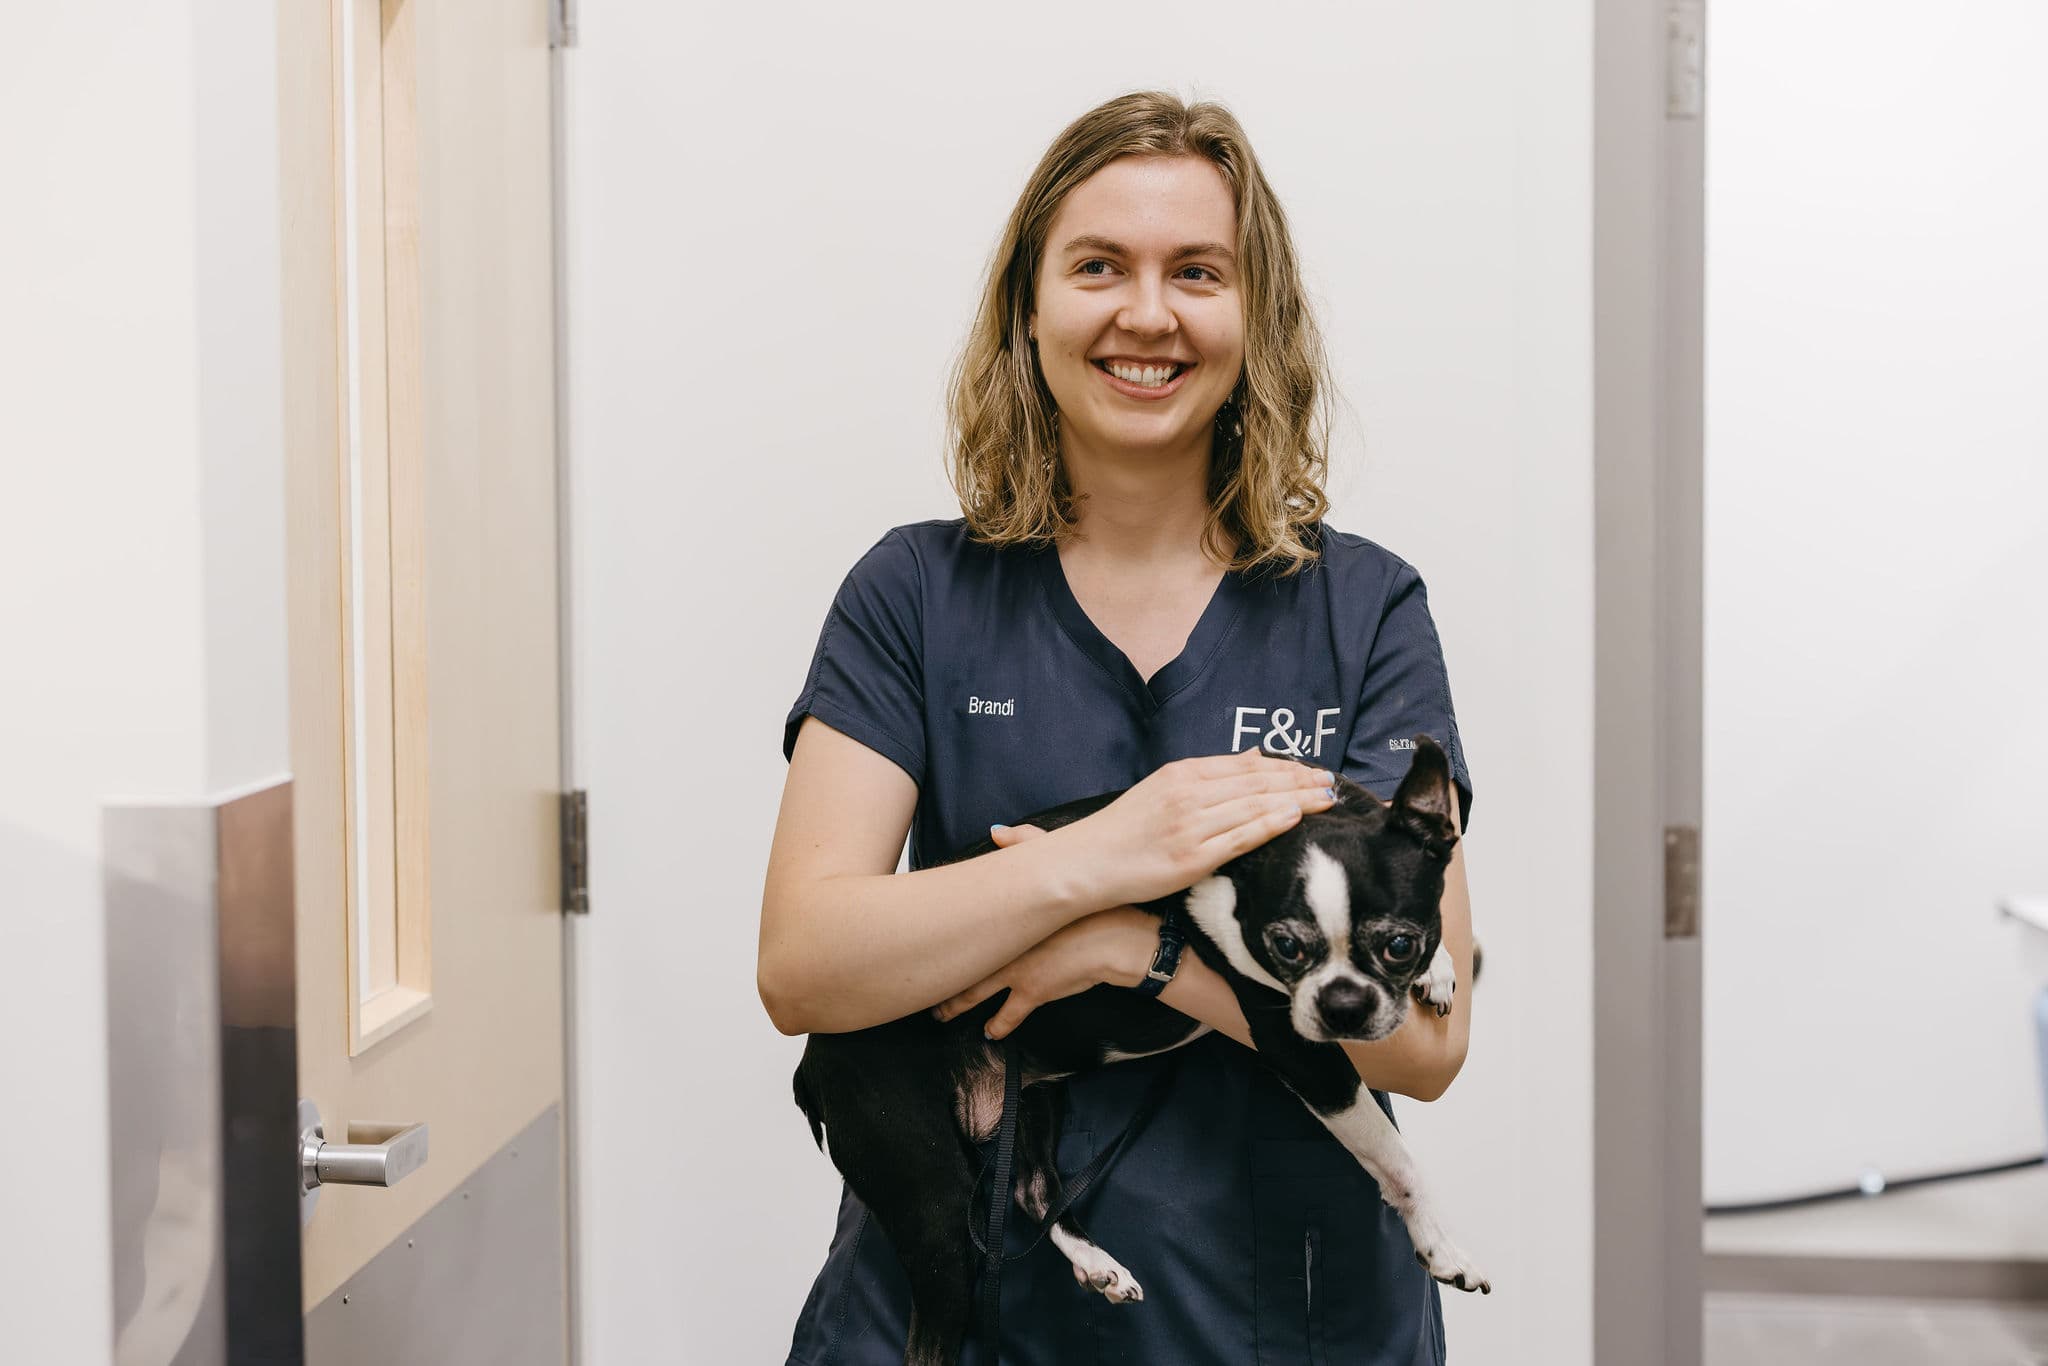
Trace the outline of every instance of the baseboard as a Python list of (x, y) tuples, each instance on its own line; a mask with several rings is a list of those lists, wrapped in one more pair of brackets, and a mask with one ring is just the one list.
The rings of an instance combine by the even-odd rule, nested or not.
[(1876, 1296), (1916, 1299), (1958, 1299), (2015, 1301), (2048, 1301), (2048, 1262), (1718, 1254), (1709, 1254), (1704, 1258), (1703, 1285), (1707, 1292), (1766, 1294)]

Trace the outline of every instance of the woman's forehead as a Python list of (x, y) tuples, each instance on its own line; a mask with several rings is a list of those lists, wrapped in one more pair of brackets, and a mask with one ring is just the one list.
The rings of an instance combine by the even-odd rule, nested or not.
[(1101, 249), (1106, 242), (1138, 255), (1169, 254), (1189, 245), (1226, 244), (1235, 241), (1235, 200), (1219, 168), (1205, 158), (1190, 156), (1128, 156), (1108, 163), (1072, 190), (1055, 216), (1048, 239), (1048, 250)]

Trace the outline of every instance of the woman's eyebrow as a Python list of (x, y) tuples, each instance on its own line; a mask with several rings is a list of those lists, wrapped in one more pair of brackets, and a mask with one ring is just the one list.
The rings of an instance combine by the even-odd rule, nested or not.
[[(1086, 250), (1127, 257), (1133, 254), (1127, 247), (1110, 239), (1095, 235), (1084, 234), (1069, 241), (1063, 250), (1067, 252)], [(1213, 256), (1235, 264), (1235, 253), (1226, 245), (1214, 242), (1186, 243), (1173, 251), (1167, 259), (1173, 261), (1200, 256)]]

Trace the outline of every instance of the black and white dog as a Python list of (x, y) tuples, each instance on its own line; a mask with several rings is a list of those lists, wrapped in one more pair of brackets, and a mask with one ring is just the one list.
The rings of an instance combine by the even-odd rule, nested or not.
[[(1455, 843), (1448, 760), (1436, 742), (1421, 734), (1407, 775), (1387, 806), (1340, 773), (1337, 805), (1313, 814), (1193, 887), (1143, 906), (1158, 915), (1177, 905), (1191, 950), (1232, 983), (1262, 1062), (1274, 1072), (1366, 1168), (1407, 1227), (1419, 1260), (1437, 1280), (1464, 1290), (1489, 1291), (1489, 1284), (1443, 1231), (1399, 1133), (1372, 1098), (1337, 1039), (1382, 1039), (1401, 1025), (1410, 994), (1446, 1015), (1456, 986), (1452, 960), (1440, 943), (1443, 877)], [(913, 1291), (907, 1366), (951, 1366), (969, 1326), (977, 1262), (965, 1215), (979, 1167), (975, 1145), (994, 1133), (1003, 1102), (1003, 1059), (980, 1032), (1004, 996), (1000, 994), (943, 1024), (926, 1011), (862, 1031), (811, 1035), (793, 1081), (796, 1101), (854, 1193), (874, 1215), (902, 1261)], [(1061, 1192), (1054, 1160), (1064, 1089), (1041, 1085), (1100, 1065), (1177, 1048), (1210, 1031), (1155, 999), (1119, 987), (1102, 985), (1038, 1007), (1011, 1035), (1024, 1084), (1016, 1144), (1015, 1201), (1040, 1220)], [(1062, 1213), (1049, 1231), (1082, 1286), (1121, 1304), (1144, 1298), (1133, 1274), (1090, 1239), (1070, 1213)], [(1111, 792), (1062, 805), (1022, 821), (1050, 830), (1098, 811), (1122, 793)], [(955, 856), (956, 862), (996, 848), (985, 839)]]

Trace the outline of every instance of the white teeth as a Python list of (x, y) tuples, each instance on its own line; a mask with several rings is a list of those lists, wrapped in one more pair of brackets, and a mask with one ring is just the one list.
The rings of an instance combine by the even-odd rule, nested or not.
[(1159, 387), (1167, 383), (1173, 373), (1173, 367), (1131, 366), (1109, 363), (1106, 368), (1115, 376), (1127, 382), (1147, 387)]

